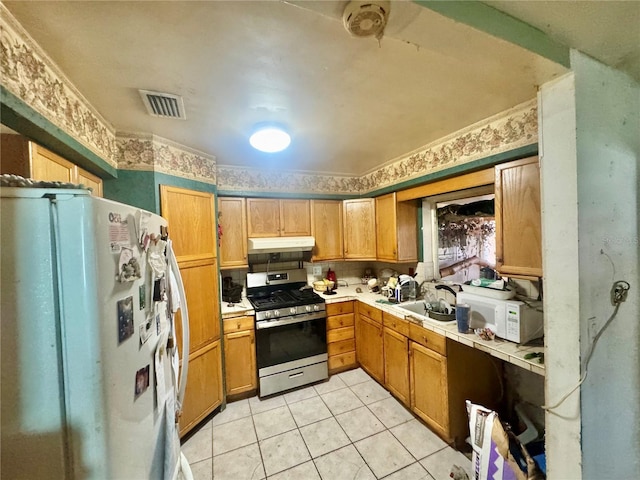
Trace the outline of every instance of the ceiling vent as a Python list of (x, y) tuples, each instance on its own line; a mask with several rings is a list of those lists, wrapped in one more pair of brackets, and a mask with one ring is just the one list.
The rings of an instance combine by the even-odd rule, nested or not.
[(183, 100), (180, 96), (171, 94), (144, 90), (139, 90), (141, 96), (147, 110), (150, 115), (156, 117), (182, 119), (186, 119)]
[(383, 36), (385, 25), (386, 27), (390, 9), (390, 1), (378, 0), (380, 1), (351, 1), (345, 8), (343, 15), (343, 23), (345, 28), (352, 36), (359, 37), (363, 37), (374, 36), (379, 39)]

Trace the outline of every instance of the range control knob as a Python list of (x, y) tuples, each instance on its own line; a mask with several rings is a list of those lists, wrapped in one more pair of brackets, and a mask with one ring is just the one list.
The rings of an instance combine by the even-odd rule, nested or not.
[(305, 310), (306, 312), (310, 312), (312, 311), (312, 307), (310, 305), (306, 305), (308, 306), (305, 306)]
[(274, 313), (274, 317), (280, 317), (280, 311), (278, 310), (274, 310), (273, 315)]
[(272, 314), (271, 311), (267, 311), (265, 312), (264, 313), (264, 317), (266, 318), (270, 318)]
[(314, 311), (318, 311), (320, 310), (320, 306), (318, 305), (313, 305), (313, 309)]
[(295, 307), (291, 307), (289, 310), (289, 312), (291, 315), (295, 315), (297, 313), (297, 309)]

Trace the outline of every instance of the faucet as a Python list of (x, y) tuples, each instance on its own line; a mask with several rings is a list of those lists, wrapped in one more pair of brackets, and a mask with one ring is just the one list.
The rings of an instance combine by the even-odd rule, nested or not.
[(336, 285), (336, 287), (340, 286), (341, 283), (345, 284), (341, 286), (347, 287), (349, 286), (347, 282), (344, 280), (337, 280)]

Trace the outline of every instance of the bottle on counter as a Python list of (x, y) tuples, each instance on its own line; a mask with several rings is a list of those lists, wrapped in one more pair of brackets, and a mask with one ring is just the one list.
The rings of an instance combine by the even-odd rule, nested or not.
[(402, 301), (402, 289), (399, 283), (397, 283), (395, 287), (395, 299), (397, 303), (401, 303)]

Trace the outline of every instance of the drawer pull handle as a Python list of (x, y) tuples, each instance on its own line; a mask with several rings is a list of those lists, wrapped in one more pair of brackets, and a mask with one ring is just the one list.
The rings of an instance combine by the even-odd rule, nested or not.
[(424, 336), (422, 337), (425, 344), (426, 343), (428, 342), (427, 337)]
[(289, 375), (289, 378), (296, 378), (304, 375), (304, 372), (299, 372)]

